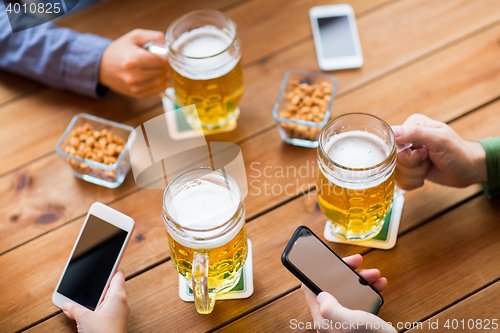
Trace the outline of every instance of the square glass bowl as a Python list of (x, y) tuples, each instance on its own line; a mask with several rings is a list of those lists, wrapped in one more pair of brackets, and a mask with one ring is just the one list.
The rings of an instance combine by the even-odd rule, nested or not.
[[(282, 140), (289, 144), (305, 147), (314, 148), (318, 147), (318, 136), (321, 130), (329, 120), (333, 101), (337, 85), (337, 80), (335, 76), (327, 74), (310, 72), (295, 70), (288, 70), (285, 74), (273, 112), (273, 116), (277, 122), (279, 130)], [(320, 97), (328, 104), (323, 118), (320, 122), (298, 119), (292, 119), (278, 116), (288, 109), (291, 102), (289, 98), (290, 93), (294, 94), (292, 84), (294, 81), (300, 84), (305, 83), (311, 86), (316, 84), (320, 85), (323, 81), (331, 85), (331, 92), (322, 94), (330, 97), (327, 101), (324, 97)], [(316, 101), (316, 97), (310, 97)], [(302, 97), (299, 101), (303, 101)]]
[[(67, 165), (72, 169), (75, 176), (88, 182), (110, 188), (115, 188), (121, 185), (131, 166), (129, 152), (130, 142), (135, 138), (134, 128), (118, 123), (110, 121), (87, 114), (77, 114), (72, 120), (56, 146), (56, 152)], [(95, 131), (100, 131), (104, 129), (111, 131), (113, 135), (120, 137), (124, 142), (124, 146), (122, 151), (115, 162), (111, 165), (106, 164), (84, 158), (78, 157), (65, 152), (66, 147), (70, 144), (71, 132), (75, 129), (84, 125), (89, 123)], [(134, 134), (129, 139), (130, 133)]]

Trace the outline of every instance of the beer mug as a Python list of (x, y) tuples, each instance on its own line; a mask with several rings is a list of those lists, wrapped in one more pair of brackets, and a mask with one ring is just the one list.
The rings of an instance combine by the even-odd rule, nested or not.
[(202, 128), (210, 130), (224, 127), (229, 124), (236, 121), (240, 112), (238, 105), (243, 92), (243, 83), (240, 40), (237, 32), (235, 23), (224, 13), (213, 10), (197, 10), (184, 15), (173, 22), (169, 27), (166, 33), (166, 45), (164, 46), (149, 42), (143, 47), (156, 54), (168, 54), (175, 97), (169, 96), (176, 104), (182, 107), (194, 104), (197, 110), (186, 115), (188, 123), (195, 128), (201, 124)]
[(163, 202), (163, 215), (168, 237), (172, 263), (178, 272), (187, 279), (193, 291), (196, 310), (202, 314), (210, 314), (214, 308), (215, 298), (217, 293), (231, 290), (238, 283), (242, 268), (246, 260), (248, 249), (245, 222), (245, 210), (241, 192), (236, 181), (227, 174), (221, 171), (209, 168), (198, 168), (183, 173), (170, 182), (164, 193)]
[(331, 120), (322, 130), (319, 135), (318, 160), (319, 174), (317, 186), (317, 197), (319, 206), (333, 225), (333, 231), (336, 236), (341, 236), (347, 240), (365, 240), (375, 237), (383, 227), (384, 219), (391, 210), (393, 201), (395, 172), (397, 151), (394, 134), (390, 126), (380, 118), (372, 115), (361, 113), (352, 113), (339, 116)]

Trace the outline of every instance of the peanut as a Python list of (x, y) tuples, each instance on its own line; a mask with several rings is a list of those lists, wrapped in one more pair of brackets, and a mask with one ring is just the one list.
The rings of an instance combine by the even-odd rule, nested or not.
[(124, 143), (123, 139), (115, 135), (113, 135), (113, 140), (116, 144), (121, 145)]
[(76, 147), (77, 149), (80, 141), (77, 137), (72, 137), (70, 140), (70, 145), (74, 148), (76, 149)]
[[(278, 112), (278, 117), (283, 118), (308, 121), (318, 123), (322, 122), (324, 118), (330, 101), (333, 88), (332, 84), (325, 81), (311, 85), (306, 82), (300, 82), (297, 80), (289, 80), (289, 92), (285, 95), (288, 102), (286, 108)], [(311, 140), (316, 140), (321, 129), (320, 127), (310, 126), (300, 124), (280, 122), (280, 125), (285, 131), (289, 137)]]
[[(69, 143), (64, 149), (65, 153), (75, 156), (110, 165), (114, 164), (124, 149), (125, 142), (124, 139), (114, 134), (110, 131), (106, 129), (98, 130), (93, 129), (91, 125), (87, 123), (82, 126), (78, 127), (71, 131), (70, 136)], [(88, 174), (103, 179), (116, 182), (117, 176), (116, 170), (103, 170), (99, 168), (90, 166), (89, 164), (66, 158), (65, 159), (74, 170), (81, 174)], [(284, 115), (288, 119), (290, 113)]]
[(95, 141), (94, 137), (92, 136), (93, 137), (88, 137), (85, 142), (85, 146), (88, 147), (92, 147)]

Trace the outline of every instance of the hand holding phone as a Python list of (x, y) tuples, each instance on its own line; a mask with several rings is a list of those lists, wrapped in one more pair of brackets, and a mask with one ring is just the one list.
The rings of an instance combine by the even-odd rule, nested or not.
[[(357, 332), (370, 333), (397, 333), (396, 329), (389, 323), (384, 321), (379, 317), (373, 314), (367, 312), (355, 310), (351, 310), (344, 307), (329, 293), (323, 292), (317, 296), (303, 284), (301, 288), (313, 319), (314, 324), (319, 325), (318, 333), (325, 333)], [(347, 263), (349, 259), (354, 257), (345, 258)]]
[[(372, 285), (367, 280), (357, 273), (325, 244), (308, 228), (304, 226), (300, 226), (295, 232), (283, 253), (281, 258), (284, 265), (287, 268), (313, 292), (317, 295), (323, 291), (327, 292), (335, 297), (343, 307), (354, 310), (361, 310), (375, 314), (377, 313), (383, 303), (382, 297)], [(355, 268), (361, 264), (362, 258), (358, 256), (357, 262), (350, 258)], [(370, 281), (373, 277), (367, 276)], [(385, 287), (385, 284), (380, 286)]]
[(90, 333), (99, 333), (103, 332), (110, 333), (127, 333), (128, 320), (130, 312), (130, 307), (127, 301), (125, 289), (125, 280), (123, 270), (119, 267), (111, 281), (108, 289), (105, 294), (103, 302), (97, 307), (94, 312), (80, 305), (68, 302), (64, 304), (63, 309), (65, 315), (71, 319), (76, 321), (79, 332)]
[(101, 303), (107, 288), (118, 266), (135, 224), (133, 219), (103, 204), (96, 202), (91, 207), (55, 291), (52, 298), (54, 304), (61, 308), (68, 302), (80, 305), (93, 310)]

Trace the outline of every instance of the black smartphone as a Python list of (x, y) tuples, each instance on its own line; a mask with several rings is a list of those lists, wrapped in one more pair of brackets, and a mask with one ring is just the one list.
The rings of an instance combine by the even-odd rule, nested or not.
[(334, 296), (344, 307), (355, 310), (361, 310), (377, 314), (383, 302), (382, 296), (363, 278), (350, 267), (317, 236), (308, 228), (304, 226), (300, 226), (296, 230), (284, 251), (281, 257), (282, 264), (312, 291), (317, 295), (323, 291), (327, 292)]

